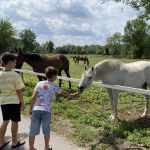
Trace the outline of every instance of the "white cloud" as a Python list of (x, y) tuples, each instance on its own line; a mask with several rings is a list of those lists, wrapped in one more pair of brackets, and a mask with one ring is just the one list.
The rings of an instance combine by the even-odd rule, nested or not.
[(37, 36), (37, 40), (41, 43), (52, 40), (56, 46), (68, 44), (82, 45), (89, 44), (104, 44), (107, 37), (112, 35), (115, 32), (119, 32), (123, 33), (124, 27), (127, 21), (135, 18), (137, 14), (135, 11), (128, 6), (124, 5), (121, 3), (115, 3), (111, 1), (107, 2), (108, 3), (101, 4), (99, 0), (91, 0), (93, 1), (85, 0), (41, 0), (1, 0), (0, 11), (1, 17), (5, 17), (7, 16), (18, 30), (21, 30), (25, 28), (29, 28), (35, 32)]
[(48, 17), (47, 19), (47, 17), (45, 18), (44, 19), (45, 23), (47, 24), (50, 29), (52, 29), (56, 30), (62, 27), (64, 23), (62, 20), (58, 19), (52, 19)]
[(26, 28), (27, 24), (26, 22), (22, 21), (17, 21), (13, 22), (13, 24), (16, 29), (21, 31), (21, 30)]

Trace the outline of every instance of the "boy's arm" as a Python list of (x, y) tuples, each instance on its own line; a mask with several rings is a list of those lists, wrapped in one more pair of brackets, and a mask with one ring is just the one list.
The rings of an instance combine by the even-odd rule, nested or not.
[(61, 92), (61, 96), (62, 95), (65, 97), (72, 98), (78, 96), (79, 96), (79, 92), (77, 92), (70, 94), (69, 92), (65, 91), (62, 90)]
[(38, 92), (36, 91), (34, 91), (31, 98), (30, 109), (30, 114), (31, 114), (33, 106), (35, 102)]
[(25, 110), (24, 109), (24, 105), (23, 94), (23, 89), (18, 89), (20, 90), (16, 90), (17, 96), (18, 94), (19, 101), (21, 104), (21, 111)]
[(71, 94), (70, 93), (71, 97), (74, 97), (79, 96), (80, 92), (79, 91)]
[(69, 97), (70, 96), (69, 92), (65, 91), (62, 90), (61, 93), (61, 95), (65, 97)]

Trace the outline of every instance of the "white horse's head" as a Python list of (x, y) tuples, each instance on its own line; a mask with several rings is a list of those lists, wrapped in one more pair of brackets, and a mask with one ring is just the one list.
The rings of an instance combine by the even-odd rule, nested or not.
[(78, 83), (78, 88), (80, 92), (84, 92), (82, 91), (87, 88), (89, 86), (90, 86), (93, 80), (94, 74), (94, 67), (92, 67), (92, 68), (87, 70), (83, 73), (79, 84)]

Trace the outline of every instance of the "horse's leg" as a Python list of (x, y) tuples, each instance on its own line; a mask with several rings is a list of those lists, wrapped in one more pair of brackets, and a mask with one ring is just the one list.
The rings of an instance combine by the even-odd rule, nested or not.
[(107, 90), (111, 104), (112, 111), (111, 118), (113, 120), (117, 118), (117, 106), (118, 92), (115, 90), (111, 89), (107, 89)]
[(149, 95), (145, 95), (145, 106), (143, 114), (140, 116), (144, 117), (148, 114), (149, 102)]
[(113, 89), (112, 91), (113, 93), (113, 99), (114, 113), (114, 119), (118, 118), (117, 117), (118, 112), (117, 109), (118, 95), (118, 91)]
[[(69, 73), (69, 70), (64, 70), (68, 78), (70, 78), (71, 77)], [(71, 89), (71, 82), (69, 80), (69, 89)]]
[[(59, 87), (61, 87), (62, 79), (59, 79)], [(58, 76), (62, 76), (61, 75), (62, 70), (59, 70), (58, 75)]]
[(87, 66), (89, 66), (89, 61), (87, 61)]
[[(145, 106), (143, 114), (140, 116), (144, 117), (148, 114), (149, 102), (149, 98), (150, 96), (148, 95), (144, 95), (145, 97)], [(144, 84), (142, 88), (146, 90), (147, 88), (147, 84)], [(149, 85), (148, 84), (148, 86), (149, 86)]]
[(111, 105), (112, 113), (110, 117), (112, 120), (114, 118), (114, 114), (113, 116), (114, 112), (113, 101), (113, 96), (112, 89), (107, 89), (108, 94), (110, 102), (111, 102)]
[(77, 62), (77, 61), (76, 59), (75, 62), (75, 66)]
[(41, 81), (43, 80), (43, 77), (41, 76), (37, 76), (40, 82)]

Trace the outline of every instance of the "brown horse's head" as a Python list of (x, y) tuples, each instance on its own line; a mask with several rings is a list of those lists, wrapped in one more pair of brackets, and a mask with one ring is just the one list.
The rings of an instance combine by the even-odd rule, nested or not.
[(23, 65), (24, 59), (25, 56), (23, 51), (19, 48), (17, 51), (17, 58), (16, 67), (17, 69), (21, 69)]
[(73, 60), (75, 63), (76, 59), (77, 55), (76, 57), (76, 54), (74, 57), (73, 55)]

